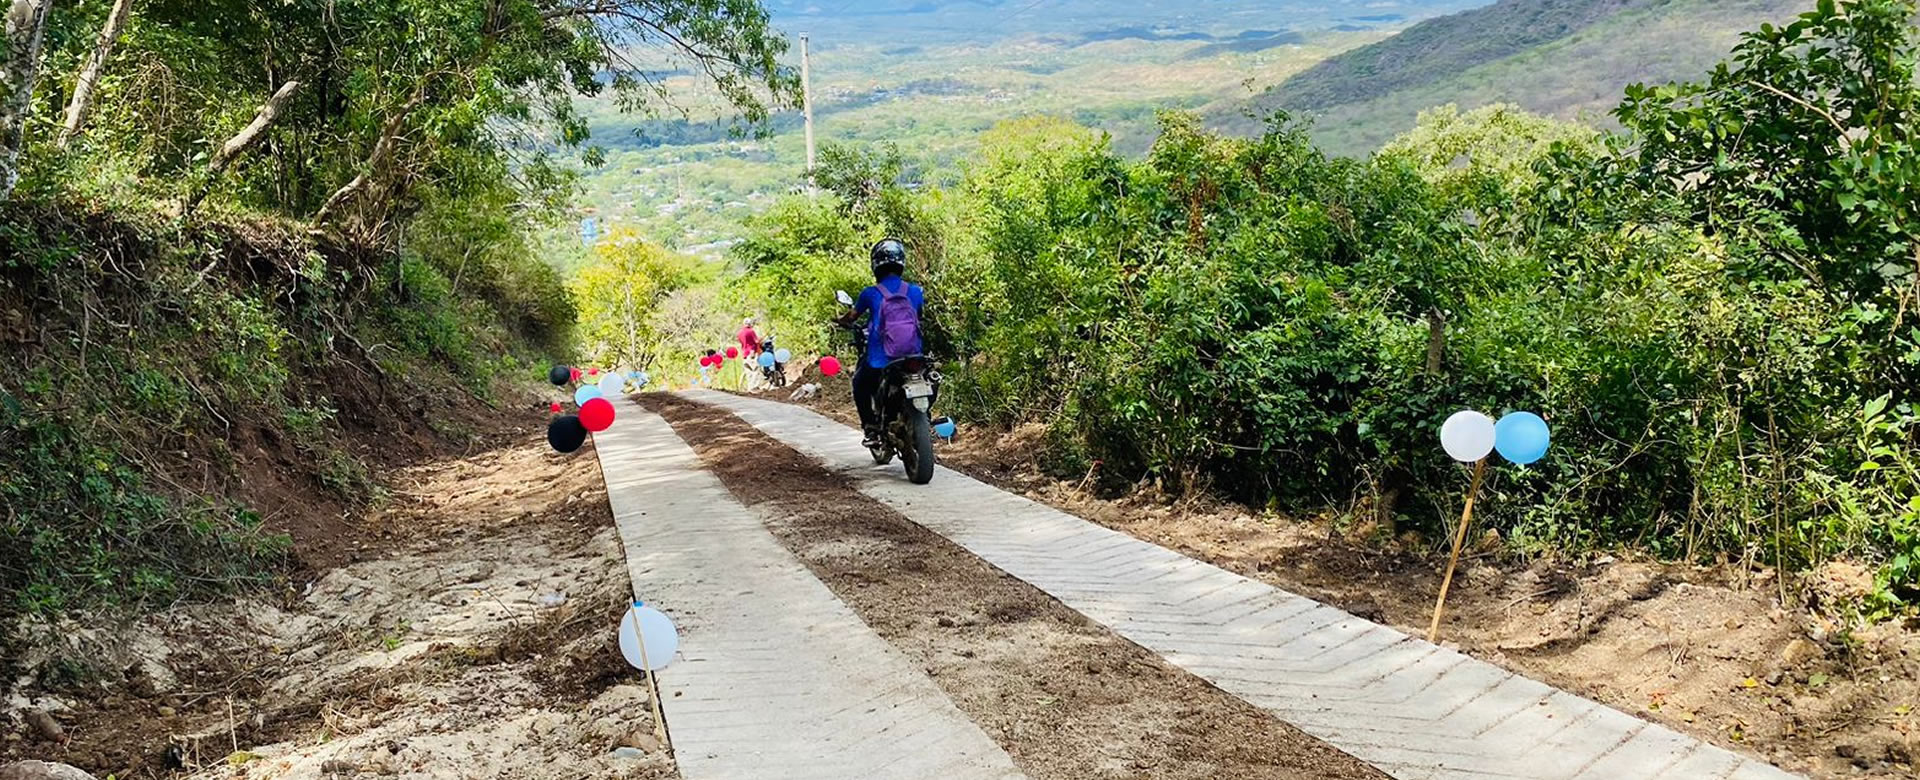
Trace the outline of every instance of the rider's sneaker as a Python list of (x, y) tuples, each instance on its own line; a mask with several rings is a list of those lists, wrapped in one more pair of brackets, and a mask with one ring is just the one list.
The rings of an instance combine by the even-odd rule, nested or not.
[(879, 447), (883, 444), (880, 430), (868, 428), (864, 430), (863, 446), (871, 449)]

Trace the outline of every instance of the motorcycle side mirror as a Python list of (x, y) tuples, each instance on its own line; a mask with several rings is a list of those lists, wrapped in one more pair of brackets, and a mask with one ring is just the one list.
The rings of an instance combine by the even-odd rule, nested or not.
[(854, 301), (850, 295), (845, 290), (836, 291), (836, 297), (839, 303), (843, 305), (850, 306), (854, 305)]

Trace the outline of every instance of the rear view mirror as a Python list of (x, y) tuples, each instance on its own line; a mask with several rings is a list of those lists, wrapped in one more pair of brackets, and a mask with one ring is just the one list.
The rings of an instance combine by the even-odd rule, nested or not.
[(836, 297), (839, 303), (843, 305), (850, 306), (854, 305), (854, 301), (850, 295), (844, 290), (836, 291)]

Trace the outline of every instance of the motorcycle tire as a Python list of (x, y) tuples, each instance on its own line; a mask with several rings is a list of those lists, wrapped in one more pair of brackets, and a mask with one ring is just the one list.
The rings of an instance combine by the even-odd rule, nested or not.
[(931, 425), (928, 414), (912, 407), (907, 413), (911, 451), (902, 453), (902, 458), (909, 480), (912, 484), (923, 485), (930, 483), (934, 474), (935, 459), (933, 448)]

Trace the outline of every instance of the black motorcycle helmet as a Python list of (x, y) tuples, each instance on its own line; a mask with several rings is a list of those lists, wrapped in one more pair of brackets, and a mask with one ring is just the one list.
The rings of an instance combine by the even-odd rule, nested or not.
[(905, 272), (906, 248), (900, 240), (893, 238), (887, 238), (880, 241), (873, 246), (870, 253), (871, 268), (877, 280), (890, 275), (897, 275)]

